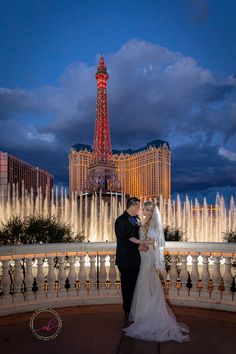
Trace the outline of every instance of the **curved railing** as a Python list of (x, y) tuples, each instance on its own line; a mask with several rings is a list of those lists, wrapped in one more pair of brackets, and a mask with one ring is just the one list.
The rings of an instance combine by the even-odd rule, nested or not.
[[(85, 243), (71, 243), (7, 246), (0, 246), (0, 315), (5, 315), (13, 313), (31, 311), (43, 307), (61, 307), (91, 304), (122, 303), (119, 275), (118, 269), (115, 265), (115, 243), (109, 242), (102, 243), (98, 242), (93, 243), (87, 242)], [(167, 298), (173, 304), (187, 306), (210, 308), (232, 311), (236, 311), (236, 301), (234, 277), (236, 273), (235, 259), (236, 253), (236, 248), (235, 244), (221, 243), (166, 242), (165, 250), (167, 265), (167, 270), (160, 274)]]

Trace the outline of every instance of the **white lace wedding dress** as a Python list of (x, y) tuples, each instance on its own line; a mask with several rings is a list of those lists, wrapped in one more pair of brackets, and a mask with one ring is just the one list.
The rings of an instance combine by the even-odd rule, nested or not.
[[(161, 282), (158, 274), (155, 268), (155, 260), (156, 254), (152, 246), (149, 246), (149, 250), (146, 252), (140, 252), (141, 256), (141, 262), (140, 269), (136, 284), (132, 302), (129, 320), (134, 321), (130, 326), (123, 329), (126, 335), (144, 340), (161, 342), (170, 341), (184, 342), (189, 341), (189, 328), (184, 324), (177, 321), (174, 314), (166, 302)], [(144, 233), (141, 226), (140, 231), (140, 239), (144, 239)]]

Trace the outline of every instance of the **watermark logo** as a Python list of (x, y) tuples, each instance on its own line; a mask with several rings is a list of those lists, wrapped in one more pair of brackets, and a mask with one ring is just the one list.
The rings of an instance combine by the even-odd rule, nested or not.
[(61, 330), (62, 326), (62, 322), (61, 318), (57, 312), (53, 309), (49, 308), (42, 308), (38, 310), (31, 316), (31, 317), (29, 325), (34, 336), (41, 340), (45, 340), (45, 341), (54, 339), (59, 333)]

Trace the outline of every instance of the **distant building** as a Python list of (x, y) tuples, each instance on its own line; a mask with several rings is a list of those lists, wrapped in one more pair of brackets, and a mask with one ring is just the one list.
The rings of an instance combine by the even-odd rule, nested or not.
[(33, 197), (35, 198), (40, 187), (41, 188), (43, 200), (47, 195), (50, 200), (51, 196), (51, 192), (53, 185), (53, 176), (46, 171), (39, 168), (31, 165), (6, 152), (0, 151), (0, 198), (4, 198), (5, 201), (8, 197), (12, 198), (13, 193), (20, 198), (22, 197), (22, 193), (23, 189), (27, 192), (33, 192)]
[[(144, 198), (154, 198), (162, 195), (166, 200), (170, 197), (171, 189), (171, 174), (170, 151), (168, 143), (164, 141), (156, 140), (149, 143), (145, 147), (135, 150), (130, 149), (126, 150), (112, 150), (112, 159), (115, 163), (119, 180), (121, 184), (122, 191), (128, 194)], [(81, 144), (75, 144), (71, 149), (69, 158), (70, 182), (70, 194), (72, 191), (79, 193), (86, 191), (86, 183), (88, 171), (88, 167), (92, 157), (92, 146)]]
[(164, 141), (156, 140), (148, 143), (145, 147), (135, 150), (130, 149), (121, 151), (113, 150), (113, 161), (116, 162), (118, 177), (121, 183), (122, 190), (131, 195), (144, 198), (158, 198), (161, 194), (166, 201), (170, 196), (171, 187), (170, 168), (170, 149), (168, 143)]

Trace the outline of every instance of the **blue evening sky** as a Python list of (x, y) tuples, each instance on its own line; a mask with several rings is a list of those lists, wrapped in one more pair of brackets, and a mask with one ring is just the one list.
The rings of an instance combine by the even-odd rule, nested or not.
[(202, 67), (209, 68), (218, 76), (236, 73), (235, 65), (236, 61), (236, 23), (235, 19), (236, 9), (236, 1), (232, 0), (122, 0), (99, 0), (2, 0), (0, 10), (0, 41), (1, 45), (0, 68), (0, 82), (2, 86), (13, 87), (32, 87), (40, 85), (54, 84), (59, 76), (67, 65), (72, 62), (83, 61), (89, 64), (94, 64), (96, 54), (102, 51), (106, 54), (111, 52), (115, 52), (126, 42), (132, 38), (140, 39), (156, 43), (173, 51), (181, 52), (186, 56), (193, 56)]
[(91, 0), (0, 0), (0, 150), (7, 151), (54, 174), (56, 183), (68, 185), (68, 157), (70, 146), (78, 142), (92, 144), (95, 119), (96, 93), (95, 73), (101, 50), (104, 54), (109, 73), (108, 94), (112, 144), (114, 148), (138, 148), (155, 139), (168, 140), (172, 153), (172, 193), (208, 196), (212, 202), (217, 191), (229, 197), (236, 194), (236, 20), (236, 0), (230, 0)]

